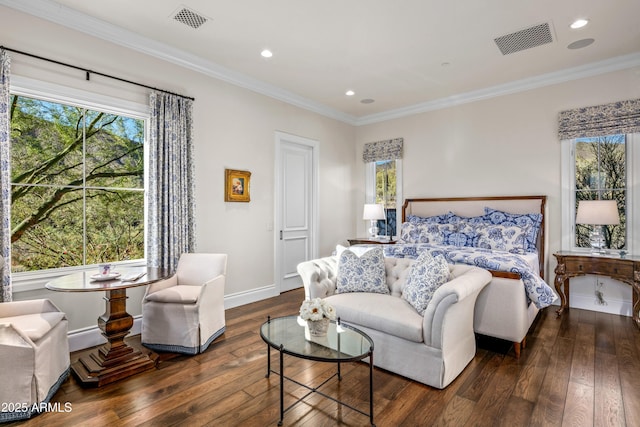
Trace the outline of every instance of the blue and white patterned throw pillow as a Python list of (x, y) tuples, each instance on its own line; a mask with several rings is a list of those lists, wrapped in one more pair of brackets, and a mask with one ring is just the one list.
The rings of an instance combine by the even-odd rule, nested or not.
[(445, 214), (426, 217), (423, 217), (415, 215), (410, 215), (410, 214), (406, 216), (406, 221), (410, 223), (418, 225), (421, 224), (443, 224), (448, 223), (448, 219), (451, 214), (447, 213)]
[(516, 214), (505, 212), (487, 207), (485, 207), (485, 213), (484, 217), (488, 223), (495, 225), (513, 226), (514, 225), (522, 227), (522, 228), (529, 227), (525, 242), (525, 252), (533, 252), (537, 251), (536, 243), (542, 220), (542, 214), (538, 213), (520, 214)]
[(527, 250), (526, 238), (529, 233), (529, 226), (523, 228), (518, 226), (510, 225), (490, 225), (477, 229), (477, 238), (475, 246), (480, 248), (503, 251), (519, 254), (524, 254)]
[(455, 227), (451, 233), (444, 236), (444, 244), (447, 245), (461, 247), (468, 247), (473, 246), (475, 241), (477, 237), (476, 227), (474, 225), (463, 222), (458, 222), (460, 223), (451, 224)]
[(438, 288), (449, 280), (450, 276), (450, 272), (449, 267), (445, 259), (442, 255), (433, 256), (428, 252), (424, 251), (416, 260), (408, 273), (407, 280), (402, 292), (402, 298), (415, 308), (420, 315), (424, 315), (426, 309), (434, 294)]
[(487, 224), (487, 221), (484, 216), (466, 217), (458, 215), (454, 213), (450, 213), (448, 217), (448, 223), (453, 224), (467, 224), (474, 225)]
[(427, 223), (417, 224), (406, 222), (401, 225), (400, 240), (403, 243), (424, 243), (434, 245), (440, 245), (447, 244), (448, 236), (452, 234), (455, 230), (456, 226), (452, 224), (447, 224)]
[(382, 247), (376, 247), (367, 251), (359, 257), (348, 249), (343, 251), (339, 259), (336, 283), (337, 293), (360, 292), (367, 292), (389, 294), (389, 289), (386, 283), (386, 276), (384, 256)]

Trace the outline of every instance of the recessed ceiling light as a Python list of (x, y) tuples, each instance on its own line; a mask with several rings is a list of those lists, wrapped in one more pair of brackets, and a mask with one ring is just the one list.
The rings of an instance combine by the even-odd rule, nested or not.
[(366, 99), (362, 99), (360, 102), (364, 104), (370, 104), (375, 102), (375, 100), (373, 99), (368, 98)]
[(589, 23), (589, 20), (587, 19), (577, 19), (572, 23), (570, 24), (570, 28), (573, 29), (577, 29), (581, 28), (585, 26)]
[(587, 38), (579, 40), (578, 40), (568, 45), (567, 48), (572, 50), (579, 49), (586, 47), (592, 44), (595, 40), (592, 38)]
[(273, 55), (272, 51), (269, 50), (269, 49), (265, 49), (261, 52), (261, 56), (265, 58), (271, 58)]
[(345, 93), (346, 96), (351, 96), (355, 95), (355, 92), (352, 90), (347, 90)]

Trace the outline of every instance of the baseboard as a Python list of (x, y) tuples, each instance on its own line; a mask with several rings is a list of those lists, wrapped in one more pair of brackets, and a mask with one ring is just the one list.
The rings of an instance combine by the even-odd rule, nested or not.
[(594, 311), (631, 317), (632, 315), (632, 302), (627, 300), (611, 299), (605, 297), (606, 305), (600, 305), (596, 303), (594, 296), (590, 295), (571, 294), (570, 299), (570, 307)]
[[(71, 352), (85, 349), (106, 343), (106, 341), (97, 325), (96, 326), (76, 330), (68, 332), (69, 346)], [(225, 310), (277, 296), (275, 285), (271, 285), (260, 288), (253, 289), (249, 291), (226, 295), (224, 301)], [(142, 315), (134, 316), (134, 323), (129, 335), (141, 334), (141, 329)]]
[(259, 288), (255, 288), (248, 291), (225, 295), (224, 302), (225, 309), (233, 308), (270, 298), (277, 296), (278, 294), (274, 284)]

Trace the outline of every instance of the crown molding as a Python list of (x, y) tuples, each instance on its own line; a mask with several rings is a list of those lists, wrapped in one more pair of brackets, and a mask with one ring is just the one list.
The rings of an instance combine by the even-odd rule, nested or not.
[(640, 66), (640, 52), (610, 59), (540, 75), (482, 89), (459, 94), (435, 100), (361, 117), (355, 120), (355, 125), (360, 126), (390, 120), (478, 101), (521, 92), (570, 81)]
[(148, 55), (252, 91), (351, 125), (355, 124), (355, 117), (310, 100), (291, 92), (227, 68), (213, 62), (175, 48), (82, 13), (50, 0), (0, 0), (0, 5), (8, 7), (55, 23)]
[(174, 64), (281, 101), (354, 126), (361, 126), (479, 101), (606, 73), (640, 66), (640, 53), (636, 53), (528, 78), (482, 89), (360, 117), (353, 116), (300, 96), (291, 92), (227, 68), (213, 62), (153, 40), (84, 14), (50, 0), (0, 0), (1, 5), (41, 18)]

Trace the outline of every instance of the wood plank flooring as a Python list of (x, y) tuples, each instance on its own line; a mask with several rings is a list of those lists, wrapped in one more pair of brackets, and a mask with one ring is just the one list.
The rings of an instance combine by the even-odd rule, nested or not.
[[(479, 336), (477, 354), (460, 376), (445, 390), (437, 390), (376, 368), (374, 372), (375, 424), (382, 426), (640, 426), (640, 333), (630, 318), (575, 309), (556, 319), (555, 307), (542, 311), (533, 326), (521, 358), (516, 360), (509, 343)], [(226, 314), (227, 330), (205, 353), (193, 357), (162, 354), (157, 368), (98, 389), (82, 389), (73, 378), (66, 381), (52, 402), (71, 403), (71, 412), (44, 412), (28, 421), (6, 425), (43, 426), (275, 426), (279, 418), (279, 382), (275, 374), (266, 379), (266, 346), (259, 336), (259, 328), (269, 315), (278, 316), (296, 313), (304, 296), (303, 290), (295, 290), (267, 300), (228, 310)], [(284, 426), (368, 426), (367, 417), (314, 394), (285, 414)], [(324, 390), (358, 408), (368, 412), (368, 367), (362, 363), (343, 365), (343, 380), (330, 382)], [(285, 357), (286, 372), (304, 383), (318, 384), (333, 373), (334, 365), (318, 363)], [(291, 400), (306, 393), (301, 387), (285, 382), (286, 399)], [(272, 366), (277, 367), (278, 355), (272, 351)]]

